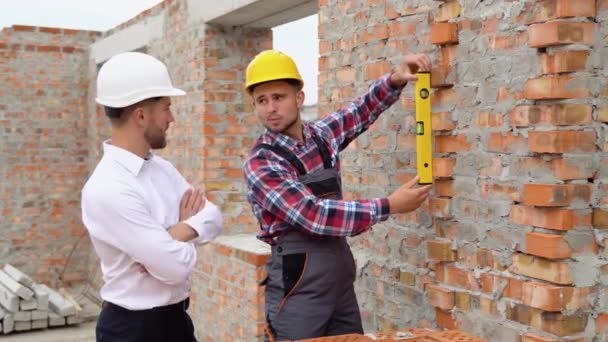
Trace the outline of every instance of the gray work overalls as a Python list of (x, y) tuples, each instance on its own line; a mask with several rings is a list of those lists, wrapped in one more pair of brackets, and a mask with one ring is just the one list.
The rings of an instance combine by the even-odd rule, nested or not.
[[(354, 289), (356, 270), (354, 259), (345, 237), (320, 236), (304, 233), (292, 228), (279, 237), (271, 249), (272, 253), (266, 265), (269, 277), (262, 283), (266, 285), (265, 296), (267, 327), (266, 341), (270, 340), (268, 334), (272, 334), (275, 340), (292, 340), (352, 333), (363, 333), (359, 309)], [(271, 150), (288, 160), (299, 172), (299, 181), (307, 186), (319, 198), (342, 200), (341, 181), (340, 173), (332, 166), (331, 156), (324, 142), (313, 133), (313, 139), (318, 148), (324, 163), (324, 170), (307, 173), (301, 161), (292, 153), (281, 147), (263, 144), (257, 147)]]

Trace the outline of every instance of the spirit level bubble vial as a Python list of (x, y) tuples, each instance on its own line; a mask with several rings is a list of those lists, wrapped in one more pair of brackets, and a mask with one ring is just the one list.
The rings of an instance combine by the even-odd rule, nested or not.
[(417, 74), (418, 78), (415, 89), (416, 103), (416, 141), (417, 163), (417, 170), (419, 177), (419, 184), (432, 184), (433, 180), (432, 169), (432, 139), (431, 116), (430, 81), (431, 76), (429, 72), (421, 72)]

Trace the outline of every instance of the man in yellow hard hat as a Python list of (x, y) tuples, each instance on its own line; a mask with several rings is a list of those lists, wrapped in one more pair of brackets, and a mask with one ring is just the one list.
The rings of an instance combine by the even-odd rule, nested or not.
[(243, 166), (248, 192), (248, 199), (261, 226), (260, 239), (270, 244), (272, 253), (267, 264), (268, 278), (264, 281), (268, 340), (292, 340), (362, 332), (361, 318), (353, 286), (356, 275), (355, 262), (345, 237), (357, 235), (369, 230), (374, 224), (386, 220), (390, 214), (404, 213), (417, 209), (427, 197), (431, 186), (416, 187), (417, 177), (408, 182), (386, 197), (347, 201), (342, 199), (339, 153), (353, 140), (368, 129), (381, 113), (397, 101), (407, 81), (416, 81), (418, 71), (430, 71), (432, 65), (428, 56), (420, 54), (406, 55), (395, 70), (374, 82), (368, 91), (345, 108), (312, 123), (302, 123), (300, 109), (304, 103), (303, 81), (293, 60), (279, 51), (268, 50), (260, 53), (248, 65), (246, 77), (246, 90), (251, 95), (255, 112), (267, 131), (256, 141)]
[(161, 61), (151, 55), (135, 52), (125, 52), (112, 57), (100, 69), (97, 80), (97, 103), (102, 105), (111, 123), (111, 139), (103, 142), (103, 156), (82, 190), (82, 218), (100, 261), (104, 284), (100, 292), (104, 302), (96, 327), (96, 341), (120, 342), (129, 341), (135, 342), (172, 341), (190, 342), (196, 341), (193, 324), (187, 312), (192, 273), (196, 262), (196, 244), (204, 244), (219, 235), (223, 227), (222, 215), (217, 207), (205, 198), (201, 190), (193, 188), (169, 161), (150, 152), (167, 146), (166, 131), (174, 120), (171, 108), (171, 97), (185, 95), (184, 91), (173, 87), (167, 68)]

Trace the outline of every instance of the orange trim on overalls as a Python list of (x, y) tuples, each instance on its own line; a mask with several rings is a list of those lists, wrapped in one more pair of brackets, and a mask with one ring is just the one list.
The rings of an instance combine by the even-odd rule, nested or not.
[[(306, 256), (302, 272), (298, 280), (294, 286), (290, 291), (282, 300), (280, 304), (276, 315), (278, 316), (282, 310), (286, 302), (286, 301), (293, 293), (298, 287), (301, 282), (303, 278), (305, 273), (308, 260), (308, 253), (305, 253)], [(269, 340), (269, 342), (273, 342), (275, 341), (269, 326), (268, 322), (267, 322), (264, 328), (264, 333), (268, 336)]]

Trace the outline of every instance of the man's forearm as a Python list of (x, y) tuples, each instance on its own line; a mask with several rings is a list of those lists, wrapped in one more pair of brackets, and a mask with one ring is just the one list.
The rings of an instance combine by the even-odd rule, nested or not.
[(171, 237), (175, 240), (184, 242), (188, 242), (198, 237), (198, 233), (189, 225), (183, 222), (180, 222), (170, 227), (168, 231)]

